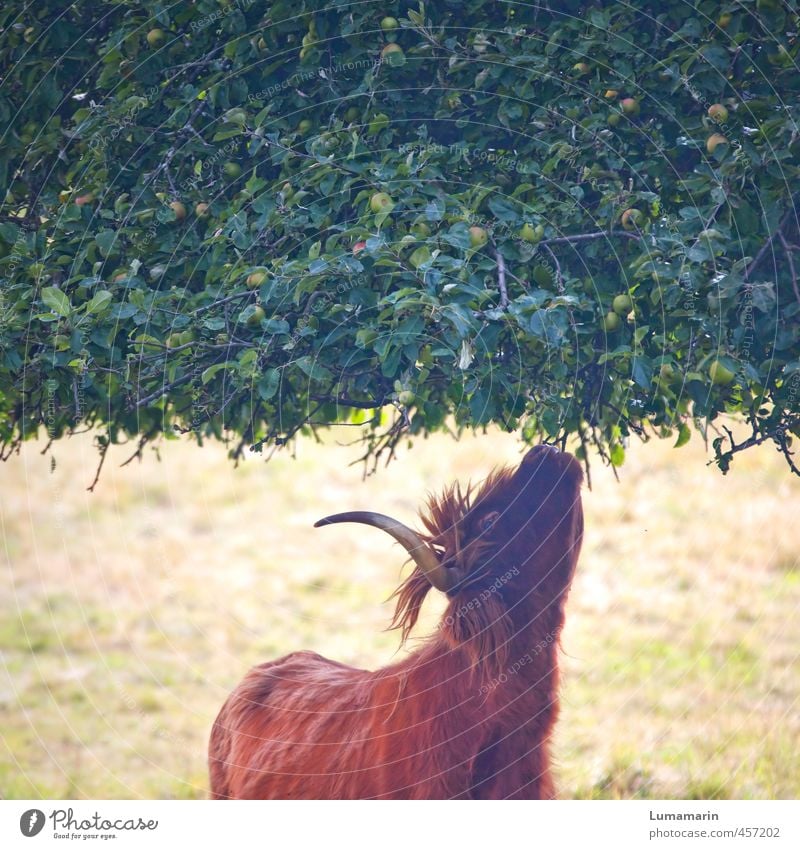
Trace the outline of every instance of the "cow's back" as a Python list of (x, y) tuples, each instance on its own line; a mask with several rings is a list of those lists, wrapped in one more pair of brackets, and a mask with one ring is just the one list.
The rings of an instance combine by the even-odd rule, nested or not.
[(313, 652), (301, 651), (251, 669), (225, 703), (213, 726), (209, 748), (211, 795), (215, 798), (336, 798), (340, 775), (355, 754), (371, 685), (370, 673), (328, 660)]

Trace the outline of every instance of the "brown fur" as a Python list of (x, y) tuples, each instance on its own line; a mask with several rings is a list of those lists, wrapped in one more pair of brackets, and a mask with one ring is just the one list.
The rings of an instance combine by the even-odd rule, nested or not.
[[(553, 798), (549, 751), (550, 735), (557, 717), (558, 641), (564, 618), (563, 608), (581, 546), (583, 524), (580, 500), (581, 469), (573, 457), (542, 446), (530, 450), (519, 468), (495, 471), (476, 492), (454, 486), (430, 501), (422, 519), (428, 540), (445, 562), (467, 577), (454, 593), (437, 629), (412, 656), (373, 672), (345, 666), (310, 652), (298, 652), (252, 669), (224, 704), (212, 730), (209, 754), (213, 798), (303, 798), (326, 799), (385, 798)], [(431, 586), (416, 568), (397, 590), (394, 623), (408, 637)], [(493, 529), (481, 531), (480, 521), (493, 512), (499, 516)]]

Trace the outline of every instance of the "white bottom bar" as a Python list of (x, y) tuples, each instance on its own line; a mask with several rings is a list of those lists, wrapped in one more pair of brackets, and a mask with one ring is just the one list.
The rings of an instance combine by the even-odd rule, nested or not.
[(265, 847), (343, 846), (352, 849), (406, 849), (410, 846), (516, 847), (575, 846), (641, 849), (645, 847), (793, 847), (800, 846), (800, 801), (653, 802), (649, 801), (466, 802), (364, 802), (58, 801), (0, 801), (0, 844), (4, 847), (80, 844), (161, 847), (218, 845), (220, 840), (256, 840)]

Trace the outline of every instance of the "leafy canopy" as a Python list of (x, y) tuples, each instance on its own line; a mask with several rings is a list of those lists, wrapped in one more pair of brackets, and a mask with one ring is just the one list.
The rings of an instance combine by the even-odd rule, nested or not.
[(147, 441), (178, 432), (230, 440), (232, 454), (283, 444), (297, 433), (339, 422), (362, 424), (367, 458), (376, 459), (407, 435), (497, 423), (529, 440), (579, 438), (584, 459), (592, 450), (619, 466), (629, 435), (689, 438), (692, 424), (703, 432), (722, 413), (741, 414), (753, 427), (745, 443), (721, 434), (713, 441), (722, 470), (740, 449), (770, 440), (792, 462), (791, 433), (800, 434), (800, 237), (796, 207), (800, 158), (799, 6), (795, 0), (536, 3), (448, 0), (439, 3), (210, 0), (174, 4), (45, 0), (0, 11), (0, 117), (4, 130), (0, 159), (0, 434), (6, 455), (45, 427), (52, 440), (86, 426), (102, 426), (101, 447), (135, 437), (139, 455)]

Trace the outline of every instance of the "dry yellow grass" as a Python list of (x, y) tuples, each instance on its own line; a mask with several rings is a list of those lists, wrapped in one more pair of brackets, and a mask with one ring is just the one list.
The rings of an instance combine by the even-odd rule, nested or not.
[[(167, 442), (156, 457), (119, 469), (124, 450), (112, 452), (95, 494), (86, 493), (98, 458), (88, 436), (55, 446), (56, 469), (31, 444), (2, 468), (2, 535), (5, 564), (0, 611), (0, 795), (7, 797), (197, 797), (206, 794), (205, 745), (216, 710), (249, 666), (302, 647), (357, 665), (372, 666), (389, 662), (398, 648), (397, 634), (384, 631), (391, 614), (384, 602), (398, 580), (403, 557), (384, 535), (354, 526), (313, 530), (315, 519), (341, 509), (372, 508), (411, 521), (426, 492), (456, 479), (481, 478), (496, 462), (517, 462), (521, 448), (512, 436), (495, 433), (477, 438), (420, 440), (389, 467), (363, 483), (360, 466), (347, 466), (358, 452), (343, 445), (299, 442), (296, 460), (287, 454), (233, 468), (220, 446)], [(667, 444), (634, 445), (617, 484), (609, 470), (593, 464), (594, 490), (585, 494), (587, 538), (567, 613), (561, 717), (555, 744), (562, 796), (793, 797), (800, 795), (800, 527), (800, 483), (768, 447), (738, 458), (725, 479), (711, 466), (696, 435), (690, 445), (675, 451)], [(423, 636), (441, 607), (432, 599), (418, 633)]]

